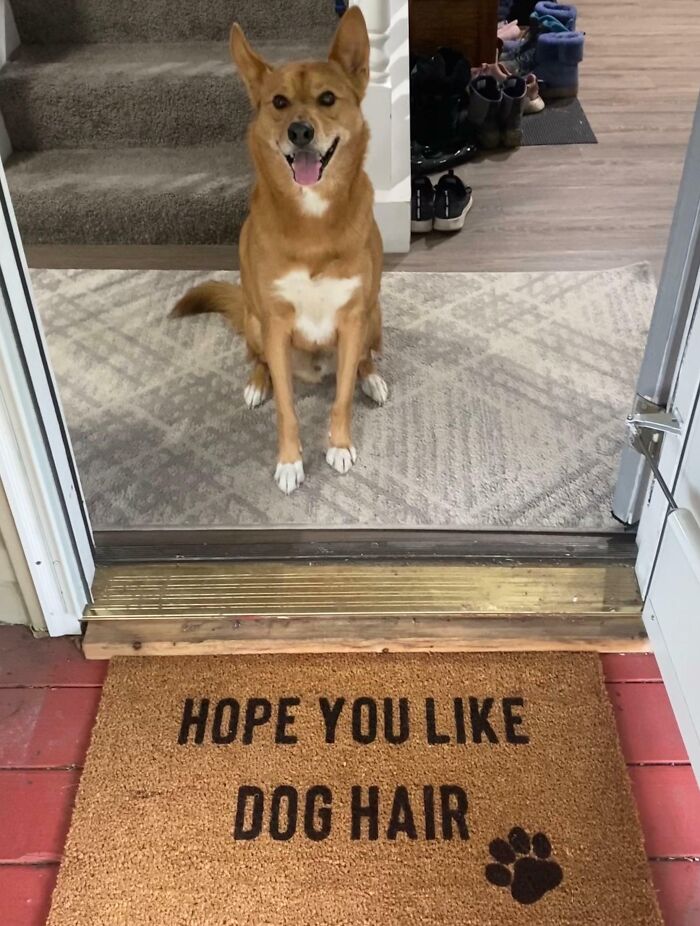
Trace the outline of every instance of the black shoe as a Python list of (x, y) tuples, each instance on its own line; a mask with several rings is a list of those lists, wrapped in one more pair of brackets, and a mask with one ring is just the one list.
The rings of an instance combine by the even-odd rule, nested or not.
[(451, 151), (445, 151), (439, 150), (413, 142), (411, 146), (411, 173), (415, 177), (436, 173), (450, 168), (459, 166), (474, 158), (480, 151), (474, 143), (467, 143)]
[(431, 182), (427, 176), (412, 179), (411, 208), (411, 233), (424, 233), (432, 231), (434, 214), (435, 191)]
[(465, 219), (472, 206), (473, 201), (471, 188), (464, 185), (460, 178), (450, 171), (441, 178), (435, 188), (434, 221), (433, 226), (436, 230), (446, 232), (453, 232), (461, 230), (464, 225)]

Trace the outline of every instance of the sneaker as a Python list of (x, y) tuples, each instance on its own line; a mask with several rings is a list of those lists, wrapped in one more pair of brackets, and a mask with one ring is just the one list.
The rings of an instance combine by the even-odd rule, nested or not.
[(479, 67), (475, 67), (471, 69), (472, 80), (480, 76), (491, 76), (501, 83), (502, 83), (512, 76), (511, 72), (499, 61), (491, 64), (484, 63)]
[(442, 177), (435, 188), (434, 215), (434, 221), (433, 226), (436, 230), (444, 232), (456, 232), (463, 228), (465, 219), (473, 204), (471, 187), (466, 187), (459, 178), (451, 170)]
[(430, 180), (427, 176), (412, 178), (411, 207), (411, 232), (416, 234), (430, 232), (433, 228), (435, 197), (435, 190)]
[(504, 42), (503, 49), (499, 59), (500, 64), (513, 75), (524, 76), (532, 71), (536, 55), (537, 41), (538, 32), (536, 28), (529, 28), (524, 30), (522, 40), (514, 42)]
[(526, 96), (523, 111), (525, 115), (541, 112), (545, 108), (545, 104), (540, 95), (539, 88), (539, 84), (535, 74), (531, 73), (526, 76)]
[(499, 24), (497, 32), (498, 39), (505, 41), (518, 41), (521, 37), (521, 28), (516, 20), (509, 22), (503, 22)]

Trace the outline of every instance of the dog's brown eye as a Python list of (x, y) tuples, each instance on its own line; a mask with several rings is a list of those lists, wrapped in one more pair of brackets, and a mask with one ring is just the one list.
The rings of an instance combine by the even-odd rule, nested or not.
[(289, 106), (290, 104), (288, 99), (284, 96), (279, 94), (274, 96), (272, 101), (273, 105), (276, 109), (281, 110)]
[(318, 101), (320, 105), (329, 107), (333, 105), (336, 101), (336, 97), (334, 93), (330, 91), (325, 91), (318, 97)]

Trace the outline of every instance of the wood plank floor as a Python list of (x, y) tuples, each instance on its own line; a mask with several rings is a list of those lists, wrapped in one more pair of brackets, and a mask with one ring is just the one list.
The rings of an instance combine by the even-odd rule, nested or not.
[[(107, 663), (83, 661), (71, 640), (34, 640), (20, 627), (0, 627), (0, 870), (0, 923), (4, 926), (44, 926), (89, 736)], [(613, 704), (645, 835), (648, 855), (666, 926), (696, 926), (700, 921), (700, 795), (676, 729), (654, 658), (649, 655), (610, 655), (601, 657)]]
[[(591, 269), (647, 260), (660, 270), (692, 118), (700, 86), (700, 73), (692, 63), (700, 32), (697, 0), (617, 0), (587, 0), (579, 5), (579, 27), (586, 32), (585, 59), (580, 70), (580, 98), (600, 144), (594, 145), (534, 147), (493, 155), (460, 170), (474, 190), (474, 205), (463, 232), (455, 236), (435, 235), (415, 239), (410, 254), (387, 258), (386, 269), (462, 271), (466, 270)], [(235, 268), (238, 259), (233, 247), (55, 247), (46, 245), (27, 248), (31, 267)]]

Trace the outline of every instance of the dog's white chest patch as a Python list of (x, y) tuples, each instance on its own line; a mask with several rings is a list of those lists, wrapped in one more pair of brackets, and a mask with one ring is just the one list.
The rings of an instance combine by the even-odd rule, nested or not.
[(346, 305), (360, 286), (360, 277), (337, 278), (321, 276), (312, 278), (306, 268), (291, 271), (274, 282), (273, 289), (278, 296), (293, 305), (296, 314), (295, 327), (309, 342), (325, 345), (332, 337), (336, 327), (336, 314), (339, 309)]
[(315, 189), (308, 187), (300, 187), (302, 211), (308, 215), (319, 217), (326, 213), (328, 207), (328, 201), (321, 196)]

